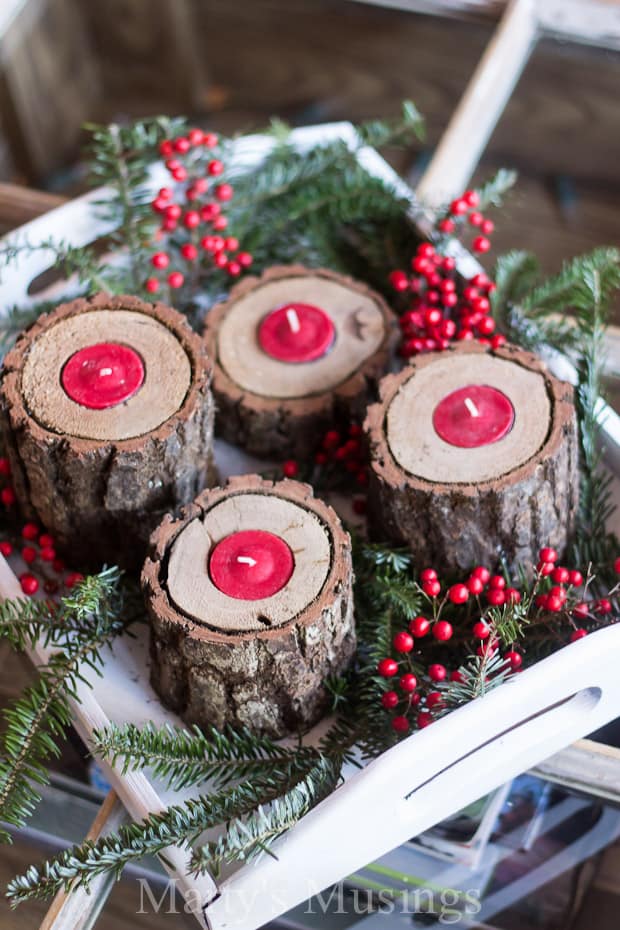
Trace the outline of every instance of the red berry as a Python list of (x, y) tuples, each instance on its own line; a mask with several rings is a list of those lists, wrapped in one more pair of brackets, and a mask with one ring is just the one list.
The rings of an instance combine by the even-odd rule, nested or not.
[(462, 198), (468, 206), (473, 207), (478, 206), (479, 202), (479, 194), (474, 190), (466, 190), (462, 196)]
[(417, 716), (417, 726), (422, 729), (430, 725), (433, 721), (432, 714), (427, 711), (421, 711)]
[(421, 638), (428, 634), (430, 627), (430, 622), (422, 616), (419, 616), (410, 621), (409, 626), (410, 631), (413, 636)]
[(429, 580), (431, 581), (423, 582), (422, 589), (426, 595), (432, 597), (436, 597), (440, 594), (441, 586), (438, 580)]
[(0, 475), (7, 477), (11, 475), (11, 469), (9, 459), (5, 457), (0, 457)]
[(448, 591), (448, 599), (454, 604), (461, 604), (467, 602), (469, 595), (469, 591), (466, 585), (460, 583), (451, 586)]
[(583, 576), (580, 571), (576, 570), (572, 570), (569, 574), (569, 584), (575, 587), (579, 587), (583, 585), (584, 581)]
[(471, 225), (476, 227), (481, 225), (483, 221), (483, 215), (477, 211), (473, 211), (469, 216), (468, 220)]
[(494, 223), (488, 219), (484, 219), (481, 225), (481, 230), (484, 234), (486, 236), (490, 235), (494, 230)]
[(563, 584), (569, 582), (570, 574), (568, 569), (561, 566), (557, 566), (553, 571), (551, 575), (552, 580), (558, 584)]
[(44, 546), (46, 547), (42, 547), (39, 554), (41, 559), (46, 562), (54, 562), (56, 555), (55, 548), (48, 546)]
[(159, 152), (163, 157), (167, 157), (172, 154), (173, 149), (173, 145), (172, 140), (167, 139), (160, 142), (159, 147)]
[(208, 163), (207, 168), (207, 173), (211, 176), (218, 176), (222, 174), (224, 170), (224, 166), (222, 162), (217, 159), (213, 159)]
[(504, 658), (509, 662), (512, 669), (514, 671), (521, 667), (523, 659), (521, 655), (515, 651), (512, 650), (505, 653)]
[(427, 694), (426, 699), (426, 705), (429, 709), (442, 704), (443, 699), (443, 695), (439, 691), (435, 691)]
[(179, 137), (174, 140), (173, 145), (174, 150), (180, 153), (184, 154), (188, 152), (190, 148), (190, 141), (185, 137)]
[(196, 146), (202, 144), (204, 140), (204, 134), (202, 130), (198, 128), (191, 128), (188, 133), (188, 138), (191, 145)]
[(490, 588), (487, 592), (486, 597), (488, 603), (492, 606), (502, 606), (506, 600), (506, 596), (503, 590), (499, 588)]
[(564, 604), (564, 600), (557, 596), (551, 595), (547, 595), (546, 600), (546, 609), (551, 612), (558, 612), (562, 610)]
[(190, 229), (195, 228), (201, 223), (201, 218), (199, 212), (195, 210), (191, 210), (186, 212), (183, 218), (183, 223), (185, 227)]
[(461, 683), (465, 681), (465, 677), (460, 670), (455, 670), (450, 673), (449, 678), (450, 681), (455, 681)]
[(33, 522), (29, 522), (24, 525), (22, 529), (21, 534), (24, 539), (32, 541), (37, 539), (39, 535), (39, 529), (37, 525)]
[(492, 337), (491, 342), (491, 346), (493, 349), (497, 349), (501, 347), (506, 344), (506, 337), (502, 334), (497, 334)]
[(160, 286), (158, 279), (151, 277), (145, 281), (145, 289), (150, 293), (154, 293), (158, 291)]
[(513, 603), (517, 604), (521, 602), (521, 594), (516, 588), (510, 587), (504, 590), (505, 600), (509, 603)]
[(482, 566), (478, 566), (472, 571), (472, 576), (480, 579), (484, 584), (488, 583), (491, 576), (490, 571), (486, 567)]
[(619, 557), (615, 559), (614, 564), (614, 568), (616, 572), (616, 573), (620, 574), (620, 557)]
[(539, 556), (539, 560), (542, 562), (557, 562), (558, 554), (556, 550), (550, 547), (545, 547), (540, 549)]
[(11, 543), (7, 541), (0, 541), (0, 552), (5, 558), (11, 555), (13, 551), (13, 547)]
[(399, 684), (400, 688), (407, 693), (413, 693), (417, 686), (417, 680), (414, 674), (410, 673), (407, 673), (400, 677)]
[(432, 568), (424, 568), (420, 574), (420, 580), (423, 582), (432, 581), (437, 579), (437, 572)]
[(219, 139), (217, 134), (212, 132), (205, 132), (203, 139), (203, 143), (206, 147), (213, 148), (218, 144)]
[(21, 552), (21, 555), (24, 561), (28, 564), (32, 564), (36, 560), (37, 556), (37, 551), (34, 547), (30, 546), (24, 546)]
[(33, 574), (25, 573), (20, 576), (20, 583), (23, 592), (28, 595), (34, 595), (39, 589), (39, 581)]
[(407, 275), (402, 270), (394, 270), (389, 275), (389, 282), (392, 288), (398, 292), (403, 292), (409, 288), (409, 280)]
[(440, 641), (447, 641), (453, 636), (453, 627), (448, 621), (439, 621), (435, 623), (432, 631), (434, 638)]
[(227, 273), (232, 277), (236, 277), (240, 275), (242, 270), (241, 265), (235, 261), (231, 261), (227, 263), (226, 268)]
[(196, 247), (193, 243), (184, 243), (181, 247), (180, 251), (183, 257), (188, 260), (192, 261), (196, 259), (198, 255), (198, 251)]
[(413, 637), (408, 633), (404, 631), (397, 632), (393, 639), (393, 647), (397, 652), (406, 653), (411, 652), (414, 645)]
[(166, 253), (162, 252), (158, 252), (153, 255), (151, 259), (151, 263), (155, 268), (160, 269), (164, 269), (168, 267), (170, 262), (170, 258)]
[(217, 231), (222, 231), (228, 227), (228, 221), (226, 217), (220, 214), (213, 222), (213, 229)]
[(458, 198), (451, 202), (450, 209), (450, 213), (454, 215), (462, 215), (468, 212), (468, 205), (466, 201), (462, 198)]
[(477, 325), (478, 332), (483, 335), (488, 335), (492, 334), (495, 328), (495, 322), (493, 318), (486, 315)]
[(489, 580), (489, 586), (494, 589), (504, 589), (506, 585), (506, 581), (504, 577), (500, 575), (493, 575)]
[(607, 599), (600, 599), (596, 604), (594, 609), (597, 614), (602, 615), (607, 615), (612, 612), (612, 606), (611, 602)]
[(409, 723), (406, 717), (401, 715), (393, 718), (391, 722), (392, 728), (397, 732), (407, 732), (409, 729)]
[(587, 602), (582, 601), (575, 605), (572, 611), (572, 615), (580, 619), (586, 619), (589, 615), (589, 606)]
[(212, 222), (215, 218), (221, 214), (221, 208), (219, 204), (213, 203), (206, 203), (201, 209), (201, 218), (206, 222)]
[(392, 709), (398, 705), (399, 699), (397, 692), (393, 691), (388, 691), (383, 694), (381, 700), (382, 706), (386, 709)]
[(64, 583), (67, 588), (73, 588), (77, 584), (83, 581), (84, 577), (81, 573), (77, 572), (70, 572), (65, 579)]
[(12, 487), (8, 486), (3, 488), (0, 492), (0, 499), (5, 506), (9, 507), (15, 504), (16, 500), (16, 496), (14, 491)]
[(476, 639), (484, 640), (488, 638), (490, 634), (490, 631), (487, 625), (483, 621), (479, 621), (474, 624), (473, 629), (473, 634)]
[(217, 199), (223, 202), (229, 201), (232, 199), (234, 192), (233, 187), (229, 184), (221, 184), (215, 187), (215, 195)]
[(177, 204), (170, 204), (166, 209), (166, 217), (172, 220), (176, 220), (180, 218), (182, 214), (182, 208)]
[(545, 577), (551, 575), (554, 569), (554, 562), (542, 562), (542, 561), (537, 564), (537, 570), (541, 576)]
[(479, 595), (484, 589), (484, 585), (481, 579), (477, 577), (471, 577), (467, 582), (467, 587), (469, 591), (473, 595)]
[(289, 478), (295, 478), (299, 473), (299, 466), (296, 460), (287, 460), (283, 463), (282, 470), (284, 475)]
[(237, 260), (240, 265), (244, 268), (251, 266), (253, 261), (253, 257), (250, 253), (246, 252), (239, 252), (237, 255)]
[(171, 288), (175, 289), (179, 288), (183, 285), (184, 281), (184, 275), (180, 272), (176, 271), (168, 274), (168, 282)]
[(392, 677), (398, 673), (398, 664), (393, 658), (383, 658), (378, 664), (377, 668), (378, 674), (384, 677)]
[(570, 639), (571, 642), (575, 642), (581, 639), (587, 635), (587, 631), (582, 628), (578, 628), (572, 632)]
[(489, 239), (483, 236), (479, 236), (474, 239), (472, 243), (472, 247), (473, 251), (481, 253), (485, 253), (489, 251), (491, 247), (491, 244)]
[(428, 669), (428, 674), (431, 680), (435, 682), (440, 682), (446, 679), (447, 674), (447, 670), (443, 665), (439, 664), (431, 664)]
[(567, 596), (566, 592), (564, 588), (560, 586), (553, 586), (548, 593), (549, 596), (558, 597), (563, 601), (565, 601)]

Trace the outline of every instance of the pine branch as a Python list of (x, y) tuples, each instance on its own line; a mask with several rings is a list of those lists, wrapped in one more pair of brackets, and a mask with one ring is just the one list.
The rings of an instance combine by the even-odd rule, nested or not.
[(290, 829), (334, 788), (339, 776), (339, 769), (329, 760), (320, 760), (310, 773), (267, 807), (262, 803), (250, 817), (233, 819), (229, 824), (226, 832), (218, 840), (206, 844), (192, 853), (191, 868), (197, 874), (208, 870), (217, 877), (220, 873), (222, 866), (234, 862), (248, 862), (269, 851), (272, 843)]
[(256, 777), (265, 782), (270, 778), (281, 779), (294, 768), (310, 763), (318, 757), (315, 749), (301, 746), (288, 749), (267, 738), (254, 735), (246, 729), (237, 732), (228, 728), (222, 732), (212, 728), (203, 733), (197, 726), (187, 729), (167, 725), (158, 729), (153, 723), (139, 728), (131, 723), (93, 733), (93, 752), (114, 764), (122, 761), (122, 773), (149, 767), (157, 777), (164, 779), (169, 786), (179, 790), (212, 779), (218, 787), (234, 781)]
[(436, 688), (441, 691), (443, 707), (440, 713), (443, 715), (478, 698), (482, 697), (504, 683), (511, 672), (510, 667), (499, 653), (494, 653), (490, 650), (485, 650), (481, 656), (473, 656), (463, 665), (459, 669), (462, 680), (439, 683)]
[[(41, 798), (36, 786), (48, 783), (48, 775), (43, 763), (49, 756), (58, 754), (56, 741), (64, 732), (70, 721), (68, 697), (76, 697), (77, 682), (84, 681), (86, 668), (100, 673), (102, 648), (123, 629), (126, 622), (118, 614), (120, 574), (115, 570), (108, 570), (100, 576), (93, 576), (77, 587), (61, 606), (57, 616), (52, 617), (53, 630), (43, 631), (46, 616), (50, 620), (49, 610), (33, 608), (33, 601), (4, 602), (0, 609), (0, 620), (3, 635), (19, 648), (32, 647), (40, 632), (47, 643), (62, 644), (62, 649), (54, 653), (40, 671), (39, 680), (3, 712), (6, 724), (1, 743), (2, 753), (0, 760), (0, 820), (16, 827), (22, 826)], [(73, 614), (73, 622), (66, 633), (58, 624), (59, 618)], [(0, 840), (11, 842), (10, 833), (1, 831)]]
[(485, 210), (490, 206), (498, 207), (502, 205), (506, 195), (514, 187), (518, 176), (516, 171), (502, 168), (494, 176), (477, 189), (479, 200), (477, 208), (481, 211)]
[[(308, 798), (319, 799), (325, 791), (332, 787), (338, 777), (330, 763), (320, 761), (310, 771), (300, 768), (285, 781), (276, 783), (248, 780), (234, 787), (173, 806), (163, 813), (152, 815), (141, 822), (121, 827), (117, 833), (67, 849), (47, 862), (40, 868), (32, 867), (24, 874), (13, 879), (8, 885), (7, 894), (13, 906), (30, 899), (50, 898), (62, 889), (68, 891), (83, 887), (87, 888), (93, 877), (110, 871), (118, 878), (126, 864), (161, 853), (169, 846), (185, 847), (193, 845), (204, 831), (229, 822), (239, 822), (243, 818), (250, 818), (258, 807), (275, 801), (281, 793), (285, 796), (299, 785)], [(302, 805), (297, 805), (295, 809), (302, 816)]]

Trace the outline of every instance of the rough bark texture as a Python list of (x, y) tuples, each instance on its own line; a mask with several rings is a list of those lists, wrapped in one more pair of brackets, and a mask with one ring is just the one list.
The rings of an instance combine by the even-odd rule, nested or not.
[[(316, 450), (317, 439), (332, 425), (363, 417), (368, 403), (376, 397), (377, 383), (387, 369), (395, 331), (395, 316), (380, 295), (354, 279), (323, 269), (308, 269), (302, 266), (278, 266), (268, 270), (260, 277), (247, 277), (232, 290), (228, 300), (212, 308), (206, 317), (205, 338), (209, 354), (214, 360), (213, 390), (216, 402), (216, 430), (218, 435), (256, 455), (282, 458), (287, 456), (304, 457)], [(379, 349), (360, 366), (356, 372), (334, 388), (319, 394), (292, 399), (271, 398), (248, 392), (239, 386), (222, 367), (218, 360), (217, 341), (218, 328), (232, 305), (262, 283), (288, 277), (305, 276), (310, 274), (337, 282), (358, 293), (372, 298), (380, 309), (385, 321), (385, 338)]]
[[(150, 534), (164, 513), (192, 500), (212, 476), (212, 442), (214, 407), (210, 390), (211, 368), (203, 344), (179, 313), (161, 304), (149, 304), (132, 297), (117, 297), (101, 294), (89, 299), (79, 299), (56, 308), (54, 312), (41, 318), (21, 336), (13, 349), (6, 356), (2, 375), (0, 424), (13, 472), (15, 488), (20, 505), (28, 516), (38, 520), (55, 537), (58, 547), (76, 568), (95, 569), (104, 562), (135, 568), (142, 564)], [(166, 326), (178, 339), (191, 361), (192, 381), (181, 408), (158, 428), (133, 439), (111, 442), (82, 439), (52, 432), (35, 420), (25, 403), (21, 388), (21, 371), (31, 345), (43, 331), (68, 317), (102, 309), (127, 310), (144, 313)]]
[[(312, 495), (311, 487), (290, 480), (273, 484), (253, 475), (230, 479), (226, 487), (204, 492), (185, 510), (181, 520), (166, 518), (151, 538), (150, 553), (143, 568), (142, 584), (151, 624), (151, 682), (163, 701), (189, 723), (242, 726), (276, 737), (305, 730), (315, 723), (329, 706), (329, 696), (324, 684), (326, 678), (347, 668), (355, 650), (350, 539), (333, 510)], [(294, 618), (279, 627), (242, 633), (223, 633), (182, 615), (170, 599), (166, 586), (168, 555), (176, 537), (191, 520), (200, 517), (226, 497), (246, 492), (277, 495), (316, 515), (332, 538), (332, 562), (320, 595)]]
[[(419, 368), (433, 363), (433, 355), (423, 356), (398, 374), (385, 377), (380, 386), (381, 401), (370, 408), (364, 425), (370, 447), (371, 471), (369, 490), (369, 526), (373, 537), (408, 545), (419, 566), (432, 565), (443, 570), (466, 570), (477, 564), (495, 565), (502, 555), (510, 568), (536, 563), (540, 546), (550, 545), (562, 553), (572, 533), (578, 502), (578, 438), (572, 386), (553, 378), (536, 357), (513, 346), (506, 346), (493, 352), (497, 357), (507, 359), (543, 375), (551, 403), (551, 420), (546, 440), (535, 455), (515, 469), (497, 478), (476, 484), (435, 484), (404, 472), (393, 457), (386, 438), (385, 423), (388, 407), (398, 390)], [(480, 345), (468, 343), (446, 350), (457, 353), (478, 353), (486, 350)]]

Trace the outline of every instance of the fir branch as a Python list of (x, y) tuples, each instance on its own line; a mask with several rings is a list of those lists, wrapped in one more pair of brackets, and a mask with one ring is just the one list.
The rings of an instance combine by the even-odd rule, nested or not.
[[(9, 883), (7, 894), (13, 906), (33, 898), (50, 898), (62, 889), (69, 891), (81, 887), (87, 888), (96, 875), (111, 872), (118, 878), (126, 864), (161, 853), (169, 846), (192, 846), (204, 831), (232, 821), (236, 823), (251, 816), (260, 805), (269, 804), (281, 795), (286, 796), (300, 784), (306, 797), (318, 800), (333, 786), (338, 776), (330, 763), (320, 761), (309, 770), (299, 769), (286, 780), (278, 783), (247, 780), (238, 785), (210, 795), (204, 795), (171, 807), (163, 813), (151, 815), (143, 821), (121, 827), (118, 832), (101, 838), (95, 842), (89, 841), (62, 852), (39, 868), (32, 867)], [(294, 808), (302, 816), (305, 811), (300, 804)]]
[(502, 205), (506, 195), (513, 187), (517, 180), (517, 171), (501, 168), (497, 172), (494, 176), (477, 189), (479, 200), (477, 207), (481, 212), (491, 206), (498, 207)]
[(166, 725), (160, 729), (150, 723), (140, 729), (132, 724), (111, 727), (93, 734), (93, 752), (115, 765), (121, 760), (123, 773), (149, 767), (157, 777), (164, 779), (170, 788), (180, 789), (211, 780), (219, 787), (233, 781), (256, 777), (266, 781), (269, 777), (280, 779), (292, 768), (315, 760), (318, 753), (311, 747), (296, 747), (288, 749), (275, 743), (267, 737), (256, 736), (248, 730), (235, 731), (229, 728), (223, 731), (212, 728), (205, 732), (196, 726), (188, 729)]
[(291, 828), (335, 787), (339, 776), (339, 768), (330, 760), (321, 759), (312, 771), (280, 797), (267, 806), (261, 804), (251, 816), (246, 818), (236, 818), (229, 823), (226, 832), (218, 840), (208, 843), (194, 851), (191, 858), (191, 868), (195, 874), (209, 871), (217, 877), (223, 865), (235, 862), (248, 862), (269, 851), (272, 843)]
[(436, 687), (441, 691), (443, 706), (440, 710), (440, 715), (444, 715), (457, 707), (462, 706), (488, 693), (504, 683), (511, 673), (510, 666), (499, 653), (486, 648), (481, 656), (471, 656), (467, 662), (459, 668), (461, 679), (438, 683)]
[[(7, 724), (1, 740), (0, 774), (0, 820), (16, 827), (22, 826), (41, 798), (36, 786), (48, 783), (48, 775), (43, 763), (48, 756), (58, 754), (56, 741), (64, 732), (70, 721), (68, 697), (75, 698), (78, 681), (85, 681), (85, 670), (90, 669), (100, 673), (103, 647), (124, 628), (125, 622), (118, 614), (119, 599), (118, 594), (120, 575), (116, 570), (109, 570), (101, 576), (94, 576), (76, 589), (67, 600), (72, 605), (79, 628), (61, 635), (63, 648), (51, 656), (46, 666), (41, 668), (38, 681), (2, 713)], [(9, 602), (2, 604), (0, 615), (3, 634), (17, 647), (33, 646), (45, 618), (45, 611), (33, 609), (31, 601)], [(57, 622), (54, 631), (42, 634), (47, 643), (59, 641), (59, 628)], [(10, 833), (1, 831), (0, 840), (11, 842)], [(71, 609), (65, 603), (61, 608), (61, 616)], [(88, 610), (89, 622), (84, 622)]]

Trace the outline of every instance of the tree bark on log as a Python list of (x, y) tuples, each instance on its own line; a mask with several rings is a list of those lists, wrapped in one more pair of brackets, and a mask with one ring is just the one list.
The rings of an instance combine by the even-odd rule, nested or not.
[[(306, 730), (328, 709), (330, 698), (324, 682), (328, 676), (342, 672), (350, 662), (355, 650), (350, 539), (333, 510), (313, 496), (311, 487), (289, 480), (273, 483), (254, 476), (231, 478), (225, 487), (203, 492), (178, 521), (167, 516), (152, 536), (150, 550), (142, 572), (142, 584), (151, 625), (151, 681), (163, 701), (187, 722), (220, 727), (228, 724), (277, 737)], [(260, 528), (284, 538), (295, 555), (295, 568), (289, 581), (276, 595), (260, 600), (239, 600), (222, 594), (209, 578), (208, 563), (212, 548), (231, 531)]]
[[(536, 564), (540, 547), (548, 545), (563, 553), (572, 534), (578, 505), (578, 438), (572, 386), (553, 378), (536, 356), (510, 345), (490, 352), (477, 343), (462, 343), (443, 352), (421, 356), (396, 375), (389, 375), (380, 382), (380, 402), (370, 407), (364, 426), (370, 449), (369, 526), (372, 537), (406, 545), (414, 555), (418, 567), (432, 566), (441, 571), (465, 571), (480, 563), (493, 568), (504, 557), (509, 569)], [(457, 449), (440, 440), (430, 425), (434, 405), (448, 393), (446, 376), (456, 359), (463, 370), (457, 374), (461, 386), (497, 381), (496, 387), (504, 391), (513, 404), (515, 415), (512, 431), (505, 438), (479, 449)], [(410, 459), (425, 477), (403, 468), (393, 450), (397, 447), (402, 460)], [(424, 373), (424, 396), (416, 398), (416, 383)], [(390, 412), (408, 413), (408, 424), (400, 424)], [(509, 363), (513, 368), (494, 369), (490, 358)], [(441, 480), (432, 480), (433, 473), (441, 473)], [(445, 479), (452, 466), (453, 479)]]
[[(149, 304), (133, 297), (101, 295), (61, 305), (26, 330), (5, 358), (0, 391), (1, 407), (0, 420), (19, 504), (27, 516), (38, 521), (55, 537), (56, 545), (74, 567), (91, 570), (105, 562), (133, 569), (142, 565), (150, 534), (164, 513), (192, 500), (212, 476), (212, 442), (214, 406), (210, 390), (211, 368), (203, 343), (180, 314), (161, 303)], [(78, 350), (102, 341), (122, 343), (136, 350), (144, 362), (144, 382), (137, 392), (126, 401), (104, 410), (93, 410), (74, 402), (61, 387), (62, 366)]]
[[(396, 326), (395, 317), (381, 296), (360, 282), (325, 269), (308, 269), (302, 266), (277, 266), (268, 270), (260, 277), (248, 277), (233, 288), (227, 301), (212, 308), (205, 322), (205, 337), (209, 353), (214, 360), (213, 388), (217, 406), (216, 431), (225, 439), (256, 455), (278, 457), (305, 457), (314, 451), (321, 436), (330, 426), (363, 417), (367, 404), (376, 394), (377, 381), (387, 369)], [(275, 361), (260, 350), (256, 337), (257, 324), (268, 311), (295, 299), (315, 304), (333, 315), (336, 326), (336, 341), (325, 357), (308, 364), (288, 364)]]

